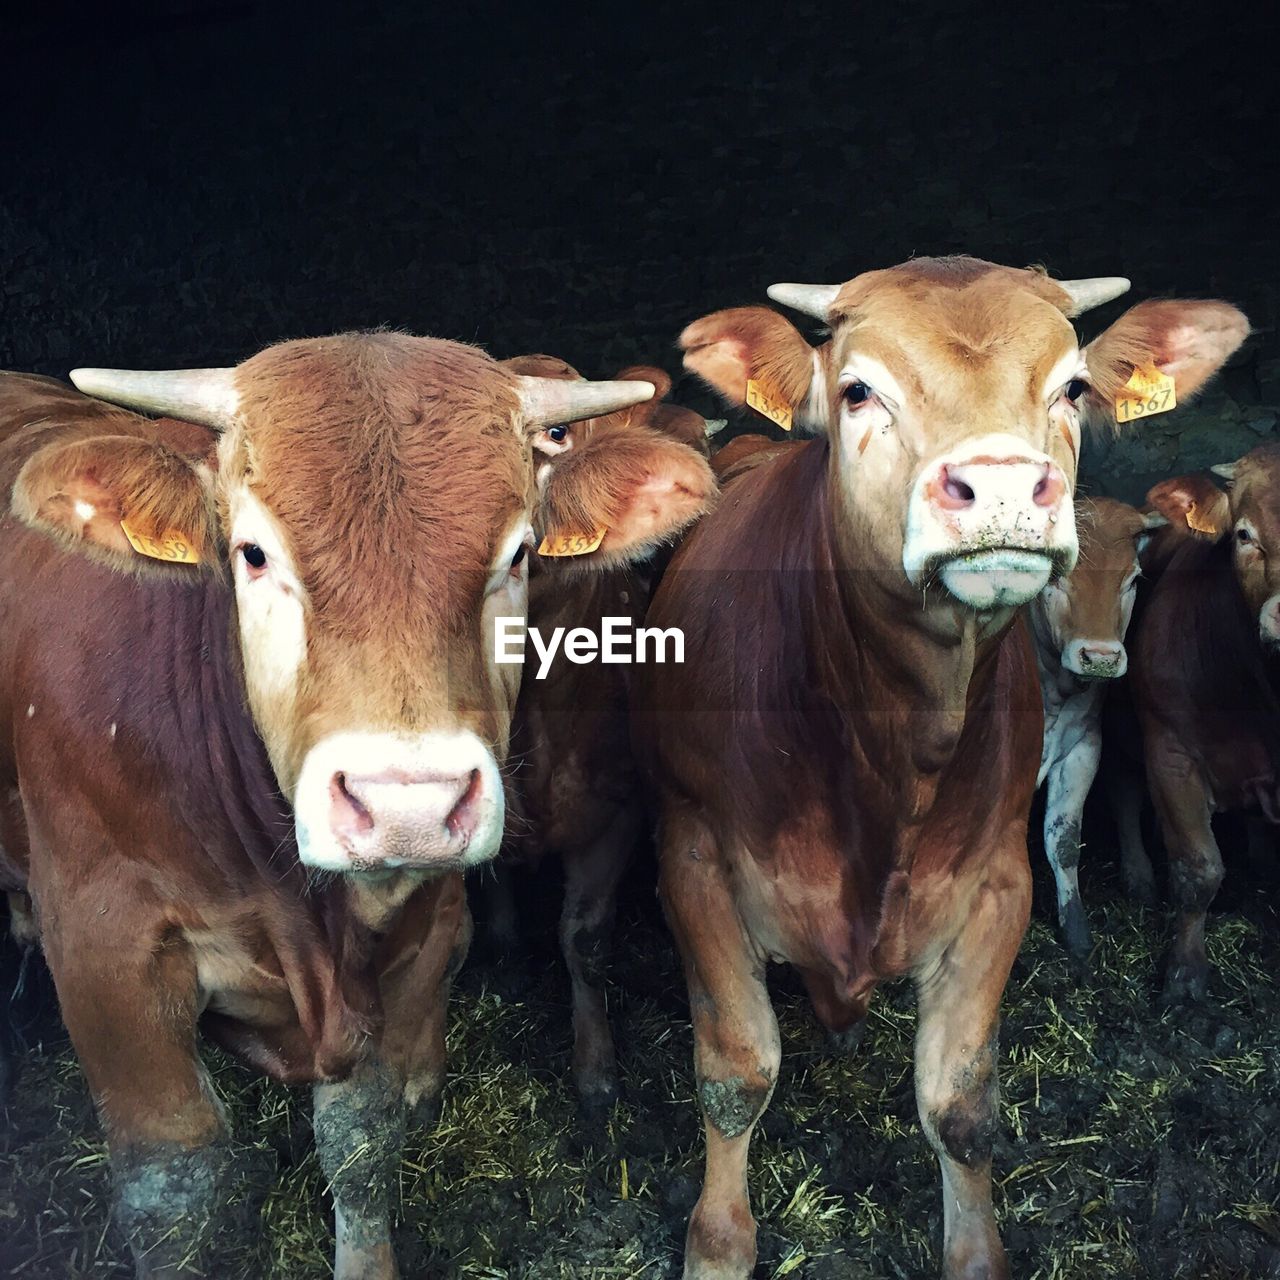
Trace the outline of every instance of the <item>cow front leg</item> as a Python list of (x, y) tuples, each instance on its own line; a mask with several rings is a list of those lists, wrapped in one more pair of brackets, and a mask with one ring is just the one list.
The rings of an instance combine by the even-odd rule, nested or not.
[(750, 1209), (747, 1174), (750, 1137), (770, 1098), (777, 1079), (781, 1055), (778, 1028), (765, 983), (765, 958), (747, 938), (709, 836), (694, 823), (669, 824), (663, 835), (662, 898), (684, 962), (689, 991), (694, 1038), (696, 1091), (704, 1122), (706, 1149), (704, 1184), (688, 1225), (683, 1280), (747, 1280), (756, 1257), (756, 1226)]
[(1100, 736), (1095, 732), (1086, 734), (1050, 766), (1047, 777), (1047, 792), (1044, 825), (1044, 847), (1055, 878), (1059, 927), (1067, 949), (1078, 960), (1086, 960), (1092, 947), (1090, 928), (1079, 890), (1078, 869), (1081, 847), (1081, 831), (1084, 807), (1098, 770), (1101, 753)]
[(399, 1274), (390, 1237), (391, 1203), (404, 1140), (405, 1116), (402, 1081), (381, 1061), (366, 1058), (345, 1081), (320, 1083), (313, 1088), (313, 1123), (318, 1154), (334, 1200), (335, 1246), (334, 1280), (397, 1280)]
[(178, 1280), (210, 1274), (199, 1262), (203, 1247), (224, 1206), (231, 1165), (222, 1112), (197, 1053), (197, 980), (194, 962), (185, 944), (163, 938), (159, 923), (124, 917), (122, 904), (147, 901), (144, 891), (116, 881), (111, 899), (59, 900), (56, 911), (44, 911), (44, 946), (65, 1022), (106, 1129), (115, 1191), (115, 1214), (133, 1254), (139, 1280)]
[(616, 1054), (607, 1011), (605, 984), (611, 950), (618, 885), (628, 865), (639, 831), (639, 812), (629, 808), (618, 813), (603, 834), (584, 849), (564, 851), (565, 893), (560, 926), (560, 942), (572, 985), (574, 1049), (573, 1070), (584, 1129), (591, 1131), (601, 1128), (618, 1093)]
[(1153, 734), (1148, 737), (1148, 781), (1168, 855), (1169, 893), (1175, 909), (1174, 939), (1166, 963), (1164, 994), (1168, 1000), (1203, 999), (1207, 989), (1209, 967), (1204, 944), (1205, 917), (1224, 876), (1222, 858), (1212, 830), (1209, 792), (1197, 767), (1178, 747)]
[(921, 1124), (941, 1166), (944, 1212), (943, 1280), (1008, 1280), (1010, 1273), (994, 1220), (991, 1192), (992, 1150), (998, 1112), (997, 1039), (1000, 1000), (1029, 915), (1030, 881), (1024, 845), (1021, 854), (1004, 859), (1003, 880), (988, 880), (969, 909), (963, 929), (938, 960), (916, 975), (919, 1010), (915, 1060), (916, 1093)]

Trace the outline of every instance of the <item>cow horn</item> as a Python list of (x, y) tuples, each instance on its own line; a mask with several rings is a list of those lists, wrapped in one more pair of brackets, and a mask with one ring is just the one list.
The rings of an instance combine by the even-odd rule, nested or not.
[(71, 382), (85, 394), (128, 407), (201, 424), (221, 431), (230, 426), (236, 417), (239, 397), (234, 384), (235, 368), (218, 368), (169, 371), (140, 371), (92, 368), (80, 368), (70, 372)]
[(1234, 480), (1238, 462), (1229, 462), (1231, 463), (1215, 464), (1210, 467), (1212, 473), (1229, 481)]
[(1144, 530), (1150, 531), (1167, 526), (1169, 522), (1166, 516), (1157, 511), (1151, 511), (1142, 513), (1143, 523)]
[(1131, 287), (1130, 279), (1122, 277), (1097, 277), (1074, 280), (1061, 280), (1056, 282), (1071, 296), (1071, 307), (1068, 314), (1074, 317), (1125, 294)]
[(830, 307), (841, 289), (842, 285), (819, 285), (788, 283), (779, 283), (768, 287), (767, 294), (773, 301), (826, 322)]
[(606, 381), (568, 380), (522, 375), (518, 377), (524, 424), (532, 428), (569, 423), (604, 415), (652, 399), (656, 389), (650, 382), (636, 380)]
[(714, 436), (724, 429), (727, 424), (727, 419), (704, 419), (704, 427), (705, 435), (709, 438)]

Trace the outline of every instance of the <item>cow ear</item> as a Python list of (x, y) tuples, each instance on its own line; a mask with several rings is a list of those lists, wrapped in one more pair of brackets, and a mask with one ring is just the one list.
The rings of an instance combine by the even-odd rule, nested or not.
[(1173, 378), (1178, 402), (1193, 395), (1218, 371), (1251, 332), (1248, 320), (1237, 307), (1222, 301), (1155, 300), (1141, 303), (1129, 310), (1085, 348), (1085, 356), (1092, 386), (1089, 405), (1092, 415), (1114, 420), (1115, 401), (1137, 368), (1151, 367)]
[(1211, 540), (1216, 540), (1224, 535), (1231, 526), (1230, 498), (1208, 477), (1202, 474), (1190, 474), (1161, 481), (1148, 491), (1146, 502), (1153, 512), (1163, 517), (1171, 527)]
[(13, 490), (12, 505), (15, 515), (30, 526), (55, 534), (69, 544), (94, 551), (118, 567), (137, 568), (160, 560), (189, 565), (210, 560), (217, 537), (212, 492), (212, 471), (204, 459), (174, 451), (160, 442), (123, 435), (101, 435), (48, 445), (31, 456), (20, 471)]
[(717, 488), (706, 459), (690, 448), (655, 431), (629, 431), (600, 437), (581, 450), (570, 451), (547, 469), (537, 522), (542, 537), (541, 554), (568, 558), (566, 563), (594, 567), (608, 567), (642, 559), (662, 544), (671, 541), (712, 506)]
[(814, 349), (793, 325), (778, 313), (762, 306), (717, 311), (690, 324), (679, 337), (679, 344), (684, 353), (684, 366), (711, 386), (729, 403), (740, 407), (747, 402), (748, 381), (755, 383), (757, 392), (799, 424), (812, 430), (825, 431), (828, 419), (827, 386), (825, 359), (831, 344)]

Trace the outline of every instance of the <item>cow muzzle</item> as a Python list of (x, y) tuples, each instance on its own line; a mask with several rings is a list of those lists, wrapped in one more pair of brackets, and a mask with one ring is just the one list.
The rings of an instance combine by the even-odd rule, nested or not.
[(317, 743), (306, 756), (295, 792), (295, 816), (300, 859), (305, 865), (319, 869), (359, 873), (412, 868), (431, 870), (459, 869), (485, 861), (498, 853), (504, 821), (503, 787), (493, 753), (470, 732), (416, 736), (363, 732), (333, 734)]
[(930, 463), (918, 477), (910, 497), (903, 562), (909, 581), (920, 587), (938, 581), (958, 602), (978, 610), (1018, 606), (1034, 598), (1054, 574), (1066, 574), (1075, 564), (1078, 548), (1070, 486), (1063, 470), (1046, 455), (1028, 449), (1025, 441), (1011, 435), (993, 435), (965, 443), (964, 447)]
[(1127, 654), (1124, 644), (1118, 641), (1078, 639), (1067, 642), (1062, 651), (1062, 662), (1065, 669), (1080, 678), (1087, 680), (1116, 679), (1125, 674), (1127, 667)]
[(1262, 644), (1269, 649), (1280, 649), (1280, 594), (1270, 596), (1259, 611), (1259, 634)]

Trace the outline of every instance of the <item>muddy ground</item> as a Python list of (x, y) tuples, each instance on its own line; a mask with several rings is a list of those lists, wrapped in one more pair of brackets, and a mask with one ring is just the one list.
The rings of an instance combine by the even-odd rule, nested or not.
[[(1090, 440), (1083, 464), (1087, 487), (1131, 498), (1164, 474), (1229, 458), (1277, 434), (1280, 388), (1275, 75), (1276, 13), (1247, 6), (1157, 10), (1100, 0), (1000, 17), (964, 0), (897, 6), (745, 6), (718, 18), (679, 5), (520, 13), (510, 8), (131, 0), (110, 6), (26, 5), (0, 33), (0, 366), (63, 375), (74, 363), (154, 367), (231, 362), (278, 338), (380, 324), (482, 342), (497, 354), (551, 350), (598, 377), (640, 359), (678, 373), (672, 341), (684, 323), (716, 307), (759, 301), (773, 279), (832, 280), (917, 253), (966, 252), (1070, 275), (1130, 274), (1136, 298), (1173, 293), (1229, 297), (1246, 308), (1259, 330), (1209, 395), (1123, 440)], [(1280, 888), (1274, 867), (1234, 858), (1208, 937), (1218, 970), (1211, 1007), (1163, 1010), (1156, 998), (1165, 919), (1127, 907), (1119, 891), (1109, 826), (1097, 818), (1081, 874), (1100, 944), (1089, 976), (1071, 972), (1047, 922), (1052, 891), (1037, 862), (1037, 916), (1009, 987), (1003, 1059), (1006, 1127), (996, 1157), (1001, 1226), (1020, 1280), (1280, 1277)], [(452, 1077), (438, 1130), (413, 1139), (402, 1169), (401, 1253), (407, 1278), (673, 1277), (701, 1162), (682, 981), (640, 865), (625, 898), (613, 1000), (626, 1087), (608, 1142), (583, 1150), (568, 1086), (568, 987), (553, 948), (554, 877), (540, 886), (531, 959), (513, 972), (473, 959), (452, 1005)], [(934, 1274), (941, 1229), (937, 1176), (915, 1118), (910, 1071), (912, 1001), (905, 987), (883, 991), (856, 1057), (832, 1058), (788, 975), (776, 973), (784, 1075), (753, 1152), (752, 1187), (761, 1222), (761, 1276), (899, 1280)], [(104, 1152), (78, 1069), (33, 974), (15, 1008), (28, 1046), (14, 1104), (0, 1120), (0, 1273), (43, 1280), (129, 1275), (108, 1219)], [(262, 1083), (211, 1051), (215, 1078), (233, 1113), (248, 1175), (230, 1210), (221, 1277), (320, 1278), (330, 1249), (324, 1182), (309, 1144), (306, 1094)], [(710, 411), (711, 401), (684, 379), (676, 398)], [(1119, 302), (1086, 319), (1089, 334), (1121, 312)]]

